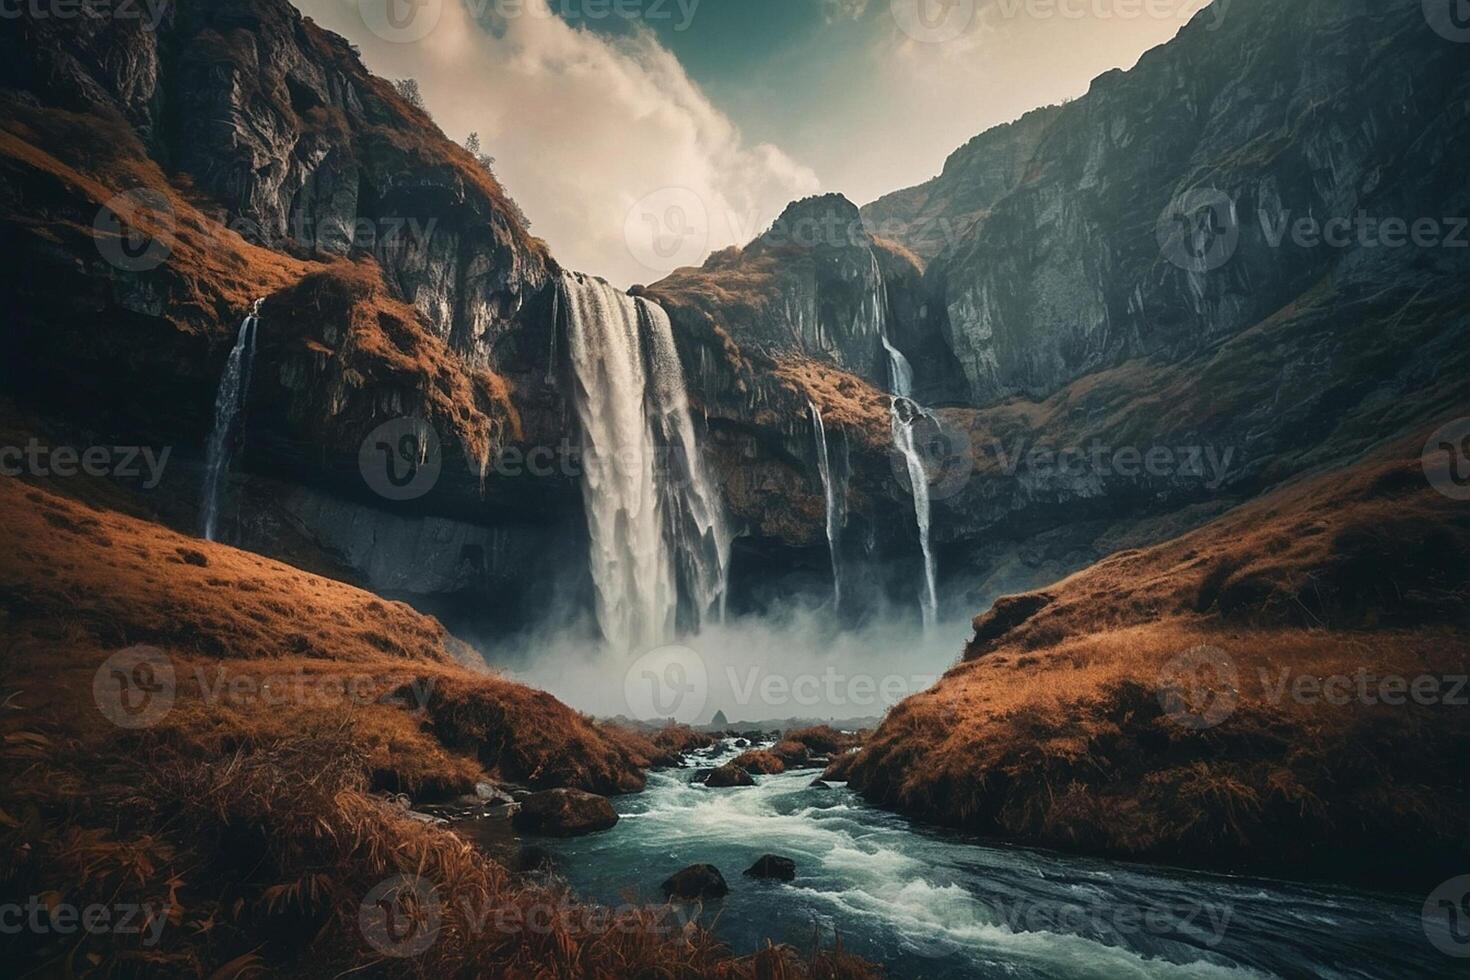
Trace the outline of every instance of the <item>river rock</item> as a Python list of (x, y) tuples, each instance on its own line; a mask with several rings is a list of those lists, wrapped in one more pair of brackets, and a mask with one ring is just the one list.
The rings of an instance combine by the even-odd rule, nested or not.
[(809, 784), (809, 788), (813, 788), (827, 790), (832, 789), (831, 785), (822, 778), (818, 777)]
[(688, 867), (672, 876), (662, 883), (661, 887), (666, 897), (688, 899), (718, 898), (727, 895), (729, 891), (727, 883), (717, 868), (706, 863)]
[(706, 785), (712, 788), (745, 787), (756, 785), (753, 779), (748, 772), (732, 763), (721, 767), (712, 771), (705, 781)]
[(514, 797), (497, 787), (487, 782), (478, 782), (475, 787), (475, 799), (484, 803), (501, 805), (515, 803)]
[(744, 874), (749, 877), (787, 882), (794, 880), (796, 873), (796, 866), (793, 860), (775, 855), (767, 854), (758, 859)]
[(572, 837), (610, 829), (619, 819), (610, 802), (603, 797), (573, 789), (556, 789), (530, 795), (521, 801), (521, 808), (512, 818), (513, 826), (519, 831), (547, 836)]

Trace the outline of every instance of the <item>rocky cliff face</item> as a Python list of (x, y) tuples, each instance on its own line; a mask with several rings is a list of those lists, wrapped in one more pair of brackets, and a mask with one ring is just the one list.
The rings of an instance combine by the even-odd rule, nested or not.
[(552, 267), (546, 249), (520, 226), (496, 182), (442, 136), (427, 115), (405, 102), (386, 82), (368, 75), (346, 41), (313, 27), (289, 3), (190, 3), (167, 6), (157, 29), (123, 17), (21, 19), (6, 48), (5, 84), (29, 91), (46, 103), (87, 112), (117, 112), (134, 128), (148, 154), (173, 178), (182, 178), (209, 198), (208, 213), (255, 244), (302, 256), (374, 255), (391, 283), (455, 349), (485, 364), (493, 363), (493, 348), (527, 300), (545, 284)]
[(1062, 110), (1053, 106), (1033, 110), (1014, 122), (989, 129), (953, 153), (946, 162), (941, 174), (928, 182), (887, 195), (861, 208), (863, 222), (878, 236), (900, 243), (927, 263), (974, 232), (975, 225), (989, 215), (990, 209), (1028, 178), (1030, 165), (1040, 142)]
[[(20, 18), (0, 38), (0, 104), (3, 235), (13, 260), (1, 276), (19, 316), (4, 389), (31, 410), (68, 419), (118, 440), (175, 446), (176, 478), (159, 508), (179, 526), (193, 531), (198, 486), (189, 468), (212, 426), (215, 388), (241, 319), (255, 299), (266, 300), (237, 472), (266, 480), (226, 501), (229, 538), (264, 548), (283, 518), (267, 489), (279, 480), (329, 493), (331, 502), (288, 508), (307, 541), (348, 578), (412, 596), (512, 584), (517, 571), (492, 560), (487, 522), (515, 525), (519, 553), (550, 553), (525, 539), (566, 537), (561, 514), (576, 506), (576, 483), (568, 477), (518, 485), (489, 477), (497, 454), (528, 439), (555, 446), (564, 427), (548, 373), (554, 264), (542, 243), (530, 236), (494, 178), (385, 82), (367, 73), (346, 41), (318, 29), (283, 0), (169, 5), (157, 26), (124, 17)], [(420, 416), (437, 430), (444, 448), (444, 474), (434, 494), (413, 504), (394, 504), (370, 493), (358, 471), (358, 451), (373, 428), (398, 416)], [(409, 564), (446, 548), (452, 552), (415, 582), (384, 574), (383, 562)], [(379, 546), (366, 555), (363, 532)]]
[[(1453, 217), (1470, 211), (1455, 163), (1467, 156), (1467, 75), (1460, 49), (1427, 27), (1417, 4), (1236, 1), (1217, 31), (1211, 17), (1078, 99), (981, 135), (953, 156), (938, 179), (858, 209), (837, 194), (795, 203), (760, 239), (644, 289), (670, 312), (697, 411), (737, 529), (736, 591), (792, 573), (822, 590), (828, 565), (811, 404), (821, 409), (846, 485), (848, 558), (875, 567), (875, 590), (911, 600), (918, 556), (907, 478), (891, 447), (883, 334), (914, 363), (918, 401), (941, 408), (926, 432), (941, 572), (958, 610), (1191, 525), (1302, 470), (1342, 460), (1465, 399), (1466, 258)], [(220, 369), (251, 301), (267, 299), (238, 481), (225, 521), (235, 540), (266, 549), (283, 529), (345, 576), (427, 602), (453, 597), (489, 610), (519, 603), (528, 574), (581, 590), (579, 482), (565, 466), (537, 475), (498, 459), (575, 442), (553, 261), (487, 172), (357, 60), (347, 43), (314, 27), (283, 0), (170, 6), (157, 30), (119, 19), (17, 19), (0, 39), (0, 230), (9, 255), (0, 283), (17, 313), (13, 352), (0, 379), (22, 406), (130, 441), (178, 446), (184, 463), (206, 442)], [(444, 474), (428, 497), (396, 504), (368, 491), (357, 467), (363, 439), (386, 419), (427, 418), (444, 444)], [(1296, 224), (1358, 213), (1437, 221), (1441, 247), (1391, 247), (1384, 227), (1340, 247), (1300, 237)], [(192, 526), (198, 488), (187, 484), (162, 508), (178, 526)], [(1118, 464), (1116, 452), (1170, 451), (1162, 465)], [(1058, 464), (1058, 452), (1098, 447), (1083, 466)], [(382, 548), (424, 576), (404, 582)]]
[[(1055, 111), (1017, 186), (991, 207), (972, 232), (935, 259), (929, 270), (929, 310), (963, 369), (973, 404), (986, 404), (1011, 395), (1045, 398), (1082, 375), (1141, 357), (1175, 360), (1209, 348), (1269, 317), (1330, 275), (1340, 289), (1372, 290), (1424, 274), (1455, 275), (1465, 250), (1414, 247), (1406, 229), (1417, 220), (1466, 214), (1464, 190), (1454, 172), (1467, 138), (1465, 104), (1470, 82), (1461, 48), (1431, 30), (1419, 3), (1318, 0), (1289, 4), (1243, 0), (1199, 15), (1174, 41), (1147, 53), (1132, 71), (1106, 73), (1085, 96)], [(1299, 235), (1295, 223), (1303, 219), (1317, 231)], [(954, 180), (983, 187), (985, 181), (957, 174)], [(1374, 224), (1360, 230), (1360, 213)]]
[[(899, 239), (917, 259), (901, 268), (885, 266), (890, 329), (915, 366), (920, 401), (947, 406), (927, 438), (941, 574), (979, 605), (1010, 588), (1040, 585), (1116, 550), (1167, 538), (1304, 470), (1349, 460), (1383, 438), (1470, 401), (1464, 378), (1470, 256), (1463, 220), (1470, 203), (1455, 164), (1470, 148), (1470, 69), (1459, 46), (1433, 31), (1418, 3), (1307, 2), (1287, 5), (1245, 0), (1201, 14), (1176, 40), (1146, 54), (1133, 70), (1102, 75), (1085, 96), (981, 135), (952, 156), (941, 176), (864, 208), (866, 233)], [(652, 287), (675, 305), (698, 284), (700, 314), (727, 329), (736, 345), (780, 342), (750, 327), (728, 295), (749, 278), (750, 263), (732, 255)], [(891, 484), (881, 505), (901, 521), (907, 496)], [(843, 365), (843, 352), (795, 344), (810, 357)]]

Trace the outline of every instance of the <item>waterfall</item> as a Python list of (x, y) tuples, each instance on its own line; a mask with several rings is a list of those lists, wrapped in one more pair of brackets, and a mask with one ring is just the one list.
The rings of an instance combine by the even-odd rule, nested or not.
[(928, 477), (917, 443), (915, 428), (929, 414), (913, 400), (913, 369), (907, 358), (891, 343), (886, 326), (887, 294), (876, 254), (870, 251), (875, 282), (872, 298), (877, 333), (888, 356), (891, 391), (891, 421), (893, 441), (904, 458), (913, 494), (916, 522), (924, 565), (925, 589), (920, 601), (925, 629), (933, 627), (937, 621), (937, 567), (931, 545), (931, 506)]
[(841, 586), (840, 539), (842, 516), (839, 509), (843, 503), (834, 479), (834, 474), (823, 417), (817, 405), (809, 400), (809, 405), (816, 442), (817, 462), (824, 490), (826, 509), (826, 531), (833, 573), (833, 610), (840, 609), (842, 592)]
[(697, 633), (709, 617), (724, 618), (731, 539), (726, 526), (721, 498), (700, 452), (689, 407), (684, 377), (668, 315), (661, 307), (640, 298), (636, 301), (647, 331), (650, 372), (649, 411), (665, 461), (661, 472), (667, 539), (673, 553), (689, 629)]
[(231, 454), (231, 436), (242, 413), (247, 395), (255, 350), (261, 300), (257, 300), (242, 322), (236, 342), (228, 357), (216, 398), (214, 427), (208, 440), (202, 508), (203, 536), (208, 541), (216, 540), (219, 500), (229, 469)]
[(569, 360), (575, 382), (573, 400), (582, 429), (583, 495), (589, 531), (589, 563), (594, 585), (597, 620), (607, 642), (620, 651), (643, 650), (669, 641), (679, 625), (682, 594), (685, 624), (695, 631), (710, 617), (724, 612), (730, 543), (719, 498), (700, 455), (670, 321), (659, 306), (623, 294), (602, 280), (572, 274), (561, 281), (567, 315)]

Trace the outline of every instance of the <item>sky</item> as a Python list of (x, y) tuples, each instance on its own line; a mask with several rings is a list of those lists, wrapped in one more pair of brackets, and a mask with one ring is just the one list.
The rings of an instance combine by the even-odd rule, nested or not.
[[(936, 175), (949, 154), (976, 134), (1034, 108), (1082, 95), (1094, 77), (1114, 67), (1130, 68), (1144, 51), (1172, 37), (1208, 0), (293, 0), (303, 13), (358, 45), (370, 70), (389, 78), (416, 78), (436, 123), (458, 142), (476, 131), (502, 182), (562, 264), (625, 285), (658, 280), (677, 266), (699, 264), (710, 251), (752, 239), (772, 223), (788, 202), (817, 193), (841, 192), (860, 205)], [(1205, 17), (1225, 16), (1231, 0), (1220, 0)]]

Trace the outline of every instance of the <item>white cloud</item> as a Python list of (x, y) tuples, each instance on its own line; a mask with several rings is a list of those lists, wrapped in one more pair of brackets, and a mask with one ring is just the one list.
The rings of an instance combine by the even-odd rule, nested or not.
[[(301, 11), (360, 45), (369, 68), (386, 77), (416, 77), (435, 121), (455, 140), (477, 130), (503, 182), (564, 265), (601, 275), (620, 285), (657, 280), (675, 262), (699, 261), (706, 251), (742, 242), (773, 220), (788, 201), (819, 190), (816, 174), (770, 144), (747, 145), (737, 127), (709, 101), (671, 53), (647, 30), (617, 39), (572, 26), (552, 14), (545, 0), (497, 5), (501, 11), (521, 11), (517, 16), (496, 15), (494, 24), (478, 24), (460, 0), (444, 0), (440, 21), (426, 37), (413, 43), (391, 43), (366, 28), (354, 0), (294, 0)], [(644, 210), (660, 225), (657, 245), (682, 246), (657, 249)], [(701, 208), (709, 217), (706, 229), (698, 219)], [(693, 234), (677, 237), (687, 224)]]
[(829, 24), (842, 20), (860, 20), (866, 12), (869, 5), (869, 0), (821, 0), (824, 15)]

